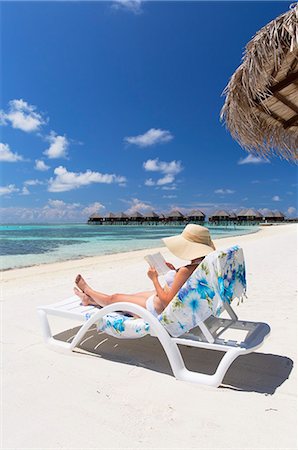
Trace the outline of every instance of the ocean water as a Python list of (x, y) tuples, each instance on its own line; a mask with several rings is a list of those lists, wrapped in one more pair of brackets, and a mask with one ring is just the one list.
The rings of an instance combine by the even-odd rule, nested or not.
[[(75, 224), (47, 225), (0, 225), (0, 270), (5, 270), (73, 259), (79, 259), (85, 257), (116, 253), (163, 246), (161, 238), (181, 233), (185, 225), (179, 226), (172, 225), (168, 226), (163, 225), (141, 226), (127, 225), (129, 226)], [(216, 238), (246, 234), (257, 231), (258, 227), (254, 226), (209, 226), (212, 238)]]

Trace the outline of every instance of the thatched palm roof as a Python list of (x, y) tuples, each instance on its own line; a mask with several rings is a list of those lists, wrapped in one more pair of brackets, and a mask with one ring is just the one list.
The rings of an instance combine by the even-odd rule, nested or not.
[(89, 217), (89, 221), (91, 219), (100, 219), (103, 217), (99, 215), (100, 214), (94, 213)]
[(227, 211), (223, 210), (218, 210), (214, 212), (211, 216), (212, 217), (225, 217), (229, 218), (229, 213)]
[(229, 214), (229, 218), (233, 218), (231, 219), (236, 218), (237, 218), (237, 217), (236, 213), (232, 212), (230, 213)]
[(247, 45), (242, 64), (233, 75), (224, 92), (226, 96), (225, 103), (221, 112), (221, 117), (234, 138), (247, 150), (259, 156), (267, 156), (274, 153), (288, 160), (297, 161), (298, 157), (298, 3), (290, 11), (278, 17), (262, 28)]
[(157, 214), (153, 211), (147, 213), (143, 216), (146, 218), (159, 218), (159, 215)]
[(246, 213), (247, 209), (243, 209), (241, 210), (237, 213), (237, 215), (238, 217), (242, 216)]
[(108, 218), (113, 219), (111, 218), (116, 218), (116, 215), (114, 213), (110, 212), (108, 213), (107, 213), (105, 217)]
[(111, 218), (120, 219), (127, 219), (128, 217), (124, 212), (120, 212), (118, 213), (114, 213), (116, 214), (110, 213), (109, 217)]
[(169, 218), (182, 218), (184, 217), (182, 213), (180, 211), (176, 210), (172, 210), (170, 213), (166, 214), (166, 217)]
[(140, 213), (137, 211), (132, 214), (128, 216), (131, 218), (143, 218), (144, 216)]
[(191, 210), (187, 215), (187, 217), (198, 217), (205, 218), (205, 214), (202, 211), (198, 210)]
[(279, 211), (274, 211), (273, 214), (274, 212), (274, 217), (279, 218), (283, 218), (285, 217), (283, 213)]
[(257, 210), (250, 208), (252, 209), (248, 209), (244, 214), (243, 212), (242, 216), (247, 217), (252, 217), (261, 218), (263, 217), (261, 213), (259, 211), (255, 211)]

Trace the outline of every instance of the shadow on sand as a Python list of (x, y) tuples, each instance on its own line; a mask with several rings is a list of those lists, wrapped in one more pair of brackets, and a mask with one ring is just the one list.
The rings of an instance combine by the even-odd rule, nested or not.
[[(103, 333), (96, 332), (95, 328), (91, 328), (80, 343), (78, 349), (96, 357), (101, 357), (113, 361), (142, 367), (173, 376), (170, 365), (162, 347), (157, 339), (150, 336), (146, 336), (140, 339), (117, 339)], [(257, 353), (256, 352), (238, 357), (232, 364), (226, 374), (220, 388), (225, 388), (265, 394), (274, 394), (277, 388), (288, 379), (293, 367), (293, 361), (288, 357), (271, 354)], [(180, 346), (180, 350), (187, 368), (193, 371), (209, 374), (213, 374), (223, 355), (223, 352)], [(55, 335), (56, 339), (70, 342), (80, 328), (74, 328)]]

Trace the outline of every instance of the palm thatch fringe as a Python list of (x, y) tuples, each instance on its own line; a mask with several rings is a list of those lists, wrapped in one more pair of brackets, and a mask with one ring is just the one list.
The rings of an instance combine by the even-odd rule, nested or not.
[[(285, 159), (297, 161), (298, 156), (298, 10), (298, 3), (290, 11), (278, 17), (262, 28), (247, 45), (242, 59), (242, 63), (233, 75), (223, 93), (227, 97), (221, 112), (221, 119), (225, 121), (227, 128), (242, 147), (258, 156), (266, 157), (272, 154), (276, 154)], [(286, 97), (286, 104), (279, 100)], [(287, 85), (278, 90), (277, 86)], [(292, 83), (283, 81), (293, 79)], [(277, 91), (274, 95), (274, 85)]]

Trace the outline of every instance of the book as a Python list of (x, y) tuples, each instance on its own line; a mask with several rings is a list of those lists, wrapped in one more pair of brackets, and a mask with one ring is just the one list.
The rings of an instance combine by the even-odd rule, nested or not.
[(150, 266), (155, 268), (159, 276), (160, 275), (164, 275), (170, 270), (166, 263), (165, 259), (163, 257), (159, 251), (158, 253), (147, 255), (144, 257), (147, 262)]

